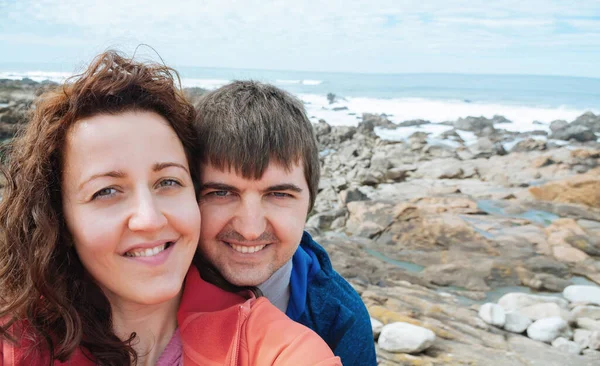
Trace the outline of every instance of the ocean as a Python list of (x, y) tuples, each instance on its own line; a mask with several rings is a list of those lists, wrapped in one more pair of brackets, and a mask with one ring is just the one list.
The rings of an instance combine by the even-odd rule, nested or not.
[[(493, 117), (500, 114), (513, 122), (509, 124), (503, 124), (502, 128), (514, 131), (548, 130), (550, 122), (559, 119), (571, 121), (588, 110), (600, 114), (600, 79), (594, 78), (555, 76), (507, 75), (427, 74), (366, 74), (237, 69), (191, 67), (175, 67), (181, 75), (183, 87), (198, 87), (213, 89), (234, 80), (251, 79), (274, 84), (297, 95), (304, 102), (310, 118), (314, 123), (322, 119), (333, 125), (357, 125), (363, 113), (386, 114), (391, 121), (397, 123), (414, 119), (421, 119), (437, 122), (454, 121), (460, 117), (475, 116)], [(25, 77), (38, 81), (46, 79), (60, 82), (72, 74), (51, 65), (34, 65), (0, 64), (0, 78), (19, 79)], [(428, 125), (420, 127), (409, 127), (377, 132), (383, 137), (391, 139), (403, 139), (417, 130), (438, 134), (450, 128), (442, 125)], [(335, 103), (330, 103), (326, 97), (330, 92), (336, 95)]]

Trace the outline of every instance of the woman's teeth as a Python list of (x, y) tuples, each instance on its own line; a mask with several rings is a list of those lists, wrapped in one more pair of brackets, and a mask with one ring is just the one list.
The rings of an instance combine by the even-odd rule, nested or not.
[(148, 257), (156, 255), (161, 252), (165, 250), (170, 242), (157, 246), (153, 248), (142, 249), (129, 251), (130, 252), (125, 253), (125, 256), (130, 257)]
[(246, 253), (250, 254), (255, 253), (263, 249), (267, 245), (251, 246), (252, 247), (246, 246), (242, 246), (233, 244), (229, 244), (232, 248), (238, 252), (242, 253)]

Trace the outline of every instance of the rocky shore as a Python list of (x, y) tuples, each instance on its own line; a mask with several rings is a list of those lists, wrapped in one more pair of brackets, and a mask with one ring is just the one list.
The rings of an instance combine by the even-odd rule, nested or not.
[[(600, 189), (600, 116), (587, 113), (571, 122), (554, 121), (550, 131), (510, 132), (500, 129), (506, 121), (501, 115), (493, 118), (470, 117), (451, 122), (452, 129), (434, 140), (424, 132), (416, 132), (405, 141), (388, 141), (378, 138), (376, 133), (387, 128), (402, 128), (382, 116), (365, 114), (357, 127), (333, 127), (322, 121), (315, 126), (320, 145), (323, 175), (316, 206), (306, 226), (329, 251), (334, 266), (360, 293), (372, 317), (380, 365), (600, 365)], [(464, 130), (476, 134), (476, 142), (467, 145), (459, 136)], [(403, 126), (428, 125), (429, 121), (406, 121)], [(564, 298), (575, 290), (585, 296)]]
[[(314, 126), (321, 150), (322, 176), (315, 208), (308, 219), (307, 228), (329, 252), (334, 266), (359, 292), (371, 314), (378, 357), (381, 365), (600, 365), (600, 156), (600, 116), (587, 113), (572, 121), (554, 121), (548, 129), (516, 133), (501, 128), (508, 122), (502, 115), (491, 118), (469, 117), (440, 124), (451, 128), (434, 139), (425, 128), (402, 141), (389, 141), (377, 137), (388, 129), (432, 125), (429, 121), (417, 120), (394, 124), (383, 115), (364, 114), (357, 127), (329, 125), (322, 120)], [(10, 138), (26, 120), (25, 115), (36, 93), (48, 84), (0, 80), (0, 139)], [(202, 90), (189, 89), (188, 96), (194, 99)], [(465, 132), (475, 137), (474, 141), (464, 141)]]

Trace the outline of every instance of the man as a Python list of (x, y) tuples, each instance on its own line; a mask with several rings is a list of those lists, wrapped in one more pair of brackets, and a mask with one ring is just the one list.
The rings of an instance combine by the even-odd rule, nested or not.
[(324, 339), (345, 365), (376, 365), (376, 359), (369, 315), (358, 294), (333, 268), (326, 251), (303, 230), (308, 212), (312, 209), (317, 192), (320, 172), (318, 150), (311, 123), (306, 116), (302, 102), (274, 86), (251, 81), (238, 81), (204, 95), (197, 104), (198, 114), (196, 125), (200, 138), (199, 153), (203, 160), (201, 167), (201, 234), (199, 248), (229, 282), (239, 286), (258, 286), (269, 300), (292, 319), (312, 329)]

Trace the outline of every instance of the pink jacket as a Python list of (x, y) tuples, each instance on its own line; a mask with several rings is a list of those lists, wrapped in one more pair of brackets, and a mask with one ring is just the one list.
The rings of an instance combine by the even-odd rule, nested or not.
[[(342, 365), (339, 357), (335, 357), (324, 341), (313, 331), (293, 321), (275, 307), (265, 298), (253, 298), (247, 299), (237, 294), (232, 294), (202, 280), (196, 268), (192, 266), (187, 274), (181, 303), (177, 315), (183, 348), (184, 365), (213, 366), (288, 365), (301, 366), (305, 365), (332, 366)], [(0, 366), (33, 365), (48, 365), (42, 357), (23, 360), (18, 348), (4, 341), (0, 348)], [(79, 350), (65, 363), (55, 361), (53, 365), (94, 365)]]

